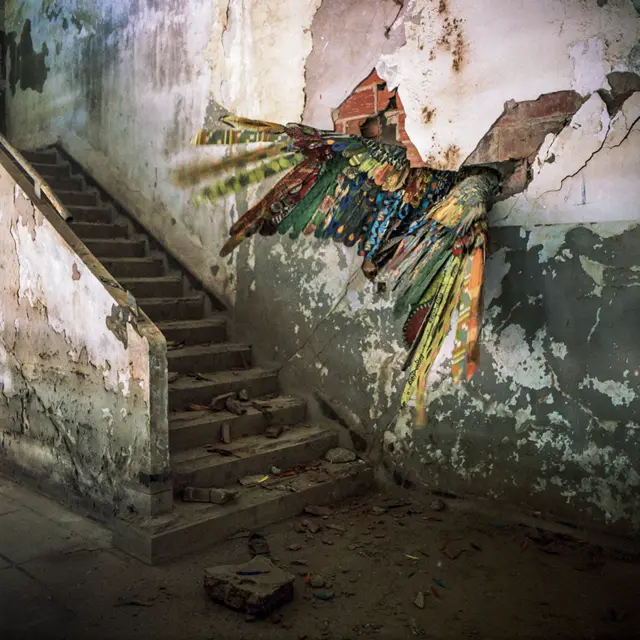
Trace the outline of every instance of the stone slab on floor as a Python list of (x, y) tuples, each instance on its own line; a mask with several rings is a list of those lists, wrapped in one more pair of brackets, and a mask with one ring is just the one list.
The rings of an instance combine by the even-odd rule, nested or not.
[(234, 609), (244, 611), (249, 614), (259, 616), (267, 615), (275, 609), (293, 599), (294, 591), (294, 576), (278, 567), (268, 558), (261, 556), (257, 556), (247, 563), (232, 565), (224, 565), (205, 569), (204, 578), (204, 587), (211, 599)]

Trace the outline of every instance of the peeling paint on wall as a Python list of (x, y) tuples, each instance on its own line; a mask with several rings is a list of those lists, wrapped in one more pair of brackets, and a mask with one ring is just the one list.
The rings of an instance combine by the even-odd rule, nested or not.
[(6, 471), (17, 470), (45, 484), (47, 488), (79, 499), (102, 515), (114, 515), (120, 508), (136, 508), (141, 505), (135, 490), (139, 470), (148, 470), (151, 459), (150, 343), (128, 322), (110, 315), (115, 302), (100, 282), (6, 172), (0, 166), (0, 254), (2, 258), (0, 266), (0, 464)]
[[(406, 11), (405, 24), (406, 44), (393, 54), (383, 55), (376, 69), (392, 89), (398, 87), (407, 115), (406, 130), (423, 157), (431, 156), (445, 168), (456, 169), (472, 151), (500, 114), (506, 101), (534, 100), (542, 94), (573, 89), (585, 96), (609, 85), (605, 74), (615, 70), (625, 70), (629, 53), (636, 43), (640, 19), (629, 0), (612, 0), (603, 7), (577, 0), (521, 4), (516, 11), (508, 0), (482, 0), (470, 3), (459, 0), (449, 0), (446, 11), (440, 13), (438, 3), (413, 0)], [(464, 44), (465, 64), (457, 71), (452, 64), (455, 48), (452, 38), (444, 38), (454, 21), (458, 23)], [(448, 117), (431, 124), (422, 118), (425, 97)], [(460, 150), (455, 156), (447, 153), (452, 146)]]
[[(397, 12), (393, 2), (354, 2), (336, 18), (334, 0), (277, 3), (231, 0), (148, 3), (83, 3), (92, 20), (69, 21), (77, 2), (61, 0), (62, 14), (46, 19), (26, 0), (8, 21), (14, 31), (31, 19), (34, 51), (47, 42), (50, 66), (42, 95), (18, 90), (8, 105), (11, 136), (20, 146), (33, 147), (58, 139), (206, 283), (234, 306), (239, 336), (253, 342), (258, 361), (280, 363), (282, 387), (310, 397), (316, 388), (358, 414), (370, 439), (381, 441), (386, 459), (400, 478), (412, 475), (439, 490), (493, 497), (576, 520), (613, 524), (622, 532), (640, 527), (638, 393), (638, 263), (640, 182), (640, 91), (616, 91), (617, 74), (633, 70), (640, 17), (629, 0), (610, 0), (603, 6), (576, 0), (541, 3), (477, 2), (412, 0)], [(430, 422), (424, 430), (413, 430), (411, 410), (398, 411), (402, 374), (401, 326), (393, 314), (392, 282), (381, 288), (363, 278), (355, 252), (311, 239), (257, 238), (226, 262), (216, 257), (231, 224), (262, 192), (256, 189), (213, 207), (196, 205), (168, 183), (170, 166), (200, 153), (215, 156), (220, 150), (181, 150), (199, 127), (209, 126), (229, 108), (243, 115), (284, 121), (304, 118), (313, 125), (329, 126), (330, 112), (374, 66), (390, 88), (396, 87), (407, 115), (406, 130), (424, 157), (454, 169), (471, 154), (501, 114), (511, 116), (517, 102), (528, 101), (531, 110), (562, 96), (568, 103), (532, 160), (531, 180), (525, 191), (496, 204), (492, 212), (492, 255), (487, 266), (482, 369), (471, 384), (456, 386), (449, 381), (446, 348), (430, 376)], [(111, 409), (97, 419), (115, 425), (119, 414)], [(3, 374), (2, 384), (15, 390), (17, 385)]]

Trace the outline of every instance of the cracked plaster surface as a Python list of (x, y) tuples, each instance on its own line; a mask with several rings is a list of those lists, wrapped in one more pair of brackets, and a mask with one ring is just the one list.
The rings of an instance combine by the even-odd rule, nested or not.
[(103, 286), (2, 168), (0, 174), (0, 277), (2, 296), (0, 319), (0, 416), (2, 447), (0, 457), (5, 468), (18, 468), (37, 479), (103, 505), (111, 503), (111, 511), (127, 498), (126, 484), (134, 480), (149, 458), (149, 344), (127, 323), (127, 347), (107, 326), (107, 319), (115, 302)]
[[(236, 314), (247, 322), (259, 359), (280, 362), (284, 388), (302, 388), (303, 394), (319, 385), (358, 412), (380, 439), (396, 444), (398, 468), (419, 470), (440, 486), (521, 500), (531, 489), (573, 514), (593, 508), (595, 516), (612, 521), (638, 521), (633, 499), (638, 427), (628, 414), (634, 409), (635, 353), (628, 323), (617, 323), (614, 340), (610, 326), (631, 307), (638, 279), (628, 238), (636, 238), (638, 153), (637, 93), (611, 118), (594, 91), (606, 86), (610, 70), (624, 70), (637, 39), (638, 15), (627, 0), (611, 0), (603, 7), (580, 1), (523, 4), (516, 13), (508, 2), (409, 2), (394, 25), (389, 43), (377, 31), (370, 39), (359, 24), (357, 8), (344, 15), (344, 28), (353, 30), (354, 39), (340, 40), (331, 54), (349, 61), (338, 71), (323, 69), (328, 80), (313, 84), (308, 74), (322, 64), (312, 58), (333, 45), (316, 22), (328, 0), (281, 4), (194, 0), (161, 12), (142, 2), (129, 15), (119, 3), (106, 3), (100, 18), (109, 29), (86, 26), (108, 68), (87, 67), (92, 84), (71, 79), (66, 69), (83, 70), (83, 52), (74, 35), (53, 24), (41, 33), (64, 40), (60, 57), (53, 57), (44, 96), (32, 105), (22, 94), (10, 107), (25, 145), (56, 136), (91, 170), (212, 288), (235, 304)], [(448, 364), (444, 355), (433, 372), (431, 402), (437, 422), (423, 432), (413, 431), (410, 413), (396, 413), (403, 354), (399, 322), (392, 317), (393, 296), (363, 279), (354, 252), (306, 239), (260, 238), (252, 241), (227, 263), (216, 258), (230, 224), (262, 192), (256, 189), (213, 207), (197, 207), (168, 184), (168, 165), (189, 155), (166, 156), (182, 148), (199, 126), (212, 124), (218, 104), (249, 116), (286, 120), (325, 119), (332, 102), (355, 84), (355, 57), (373, 61), (383, 52), (377, 70), (399, 92), (407, 112), (409, 134), (424, 155), (461, 163), (502, 111), (504, 101), (534, 99), (543, 93), (573, 88), (590, 99), (573, 124), (543, 145), (534, 168), (533, 191), (499, 204), (493, 211), (494, 224), (526, 226), (513, 237), (509, 228), (496, 231), (498, 243), (487, 272), (487, 344), (479, 380), (454, 392), (445, 380)], [(58, 97), (75, 107), (72, 121), (50, 118), (51, 109), (64, 116)], [(183, 48), (156, 57), (156, 42), (186, 42)], [(379, 29), (395, 8), (386, 2), (372, 22)], [(445, 18), (460, 20), (454, 40), (447, 44)], [(599, 371), (585, 370), (585, 343), (599, 363)], [(424, 123), (422, 110), (437, 103), (436, 119)], [(575, 342), (559, 324), (568, 321), (583, 341)], [(288, 27), (279, 31), (267, 12), (271, 7)], [(349, 49), (357, 35), (364, 42), (362, 55)], [(521, 371), (511, 353), (529, 360)], [(452, 65), (460, 34), (458, 71)], [(613, 473), (621, 469), (627, 472), (627, 482)], [(100, 86), (110, 101), (97, 100)], [(440, 41), (432, 58), (429, 44)], [(580, 297), (570, 297), (578, 282)]]
[[(376, 68), (391, 89), (397, 87), (407, 114), (406, 130), (422, 156), (438, 168), (457, 169), (499, 116), (506, 101), (534, 100), (542, 94), (571, 89), (585, 96), (609, 85), (606, 76), (610, 71), (628, 69), (628, 57), (637, 40), (640, 18), (629, 0), (609, 1), (602, 7), (579, 0), (521, 3), (515, 11), (510, 0), (480, 0), (470, 3), (459, 0), (447, 0), (441, 3), (413, 0), (406, 9), (405, 27), (406, 44), (394, 53), (383, 55)], [(422, 117), (426, 100), (431, 107), (437, 107), (437, 114), (426, 123)]]

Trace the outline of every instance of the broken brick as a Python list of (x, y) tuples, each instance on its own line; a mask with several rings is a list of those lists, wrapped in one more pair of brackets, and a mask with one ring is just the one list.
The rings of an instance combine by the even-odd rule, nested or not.
[(356, 117), (365, 118), (374, 115), (376, 111), (375, 104), (375, 93), (373, 89), (367, 89), (362, 91), (357, 91), (352, 94), (337, 109), (339, 119), (342, 120)]
[(211, 599), (236, 610), (244, 611), (251, 615), (262, 616), (268, 614), (281, 605), (292, 600), (294, 593), (293, 587), (294, 576), (274, 565), (272, 561), (264, 556), (258, 555), (248, 562), (240, 565), (226, 565), (205, 569), (204, 578), (204, 588)]
[(193, 487), (186, 487), (183, 491), (183, 496), (182, 494), (183, 501), (190, 502), (210, 502), (210, 495), (209, 488)]

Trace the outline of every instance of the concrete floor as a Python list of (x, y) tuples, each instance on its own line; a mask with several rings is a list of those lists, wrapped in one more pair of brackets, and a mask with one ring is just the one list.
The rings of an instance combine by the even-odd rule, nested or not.
[[(485, 521), (450, 508), (440, 513), (381, 494), (372, 494), (336, 507), (328, 518), (304, 516), (263, 529), (276, 563), (296, 575), (295, 599), (269, 620), (253, 621), (208, 600), (202, 585), (204, 567), (249, 560), (246, 538), (238, 537), (208, 551), (159, 568), (146, 566), (110, 547), (110, 532), (42, 497), (0, 477), (0, 639), (186, 638), (301, 640), (344, 640), (356, 638), (445, 638), (461, 639), (565, 638), (640, 638), (640, 565), (635, 558), (582, 541), (570, 540), (506, 522)], [(324, 575), (334, 596), (330, 601), (318, 600), (303, 578), (307, 572)]]

